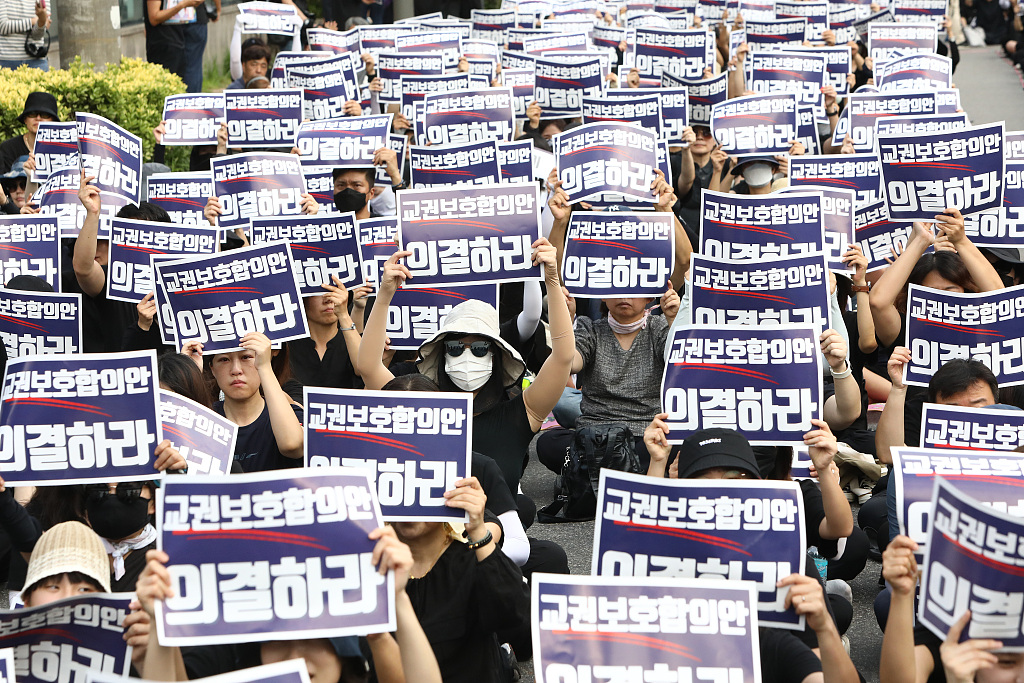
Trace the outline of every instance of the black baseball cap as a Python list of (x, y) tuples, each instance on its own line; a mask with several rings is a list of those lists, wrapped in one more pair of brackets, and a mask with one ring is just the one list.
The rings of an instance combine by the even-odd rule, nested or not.
[(715, 428), (698, 431), (686, 438), (681, 446), (678, 455), (679, 467), (678, 478), (690, 478), (701, 471), (717, 467), (741, 470), (749, 473), (753, 478), (760, 479), (760, 472), (754, 452), (747, 439), (737, 431), (730, 429)]

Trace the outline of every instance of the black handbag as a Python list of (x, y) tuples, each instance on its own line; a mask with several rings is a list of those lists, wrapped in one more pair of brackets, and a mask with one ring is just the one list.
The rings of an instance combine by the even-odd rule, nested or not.
[(47, 56), (50, 46), (51, 41), (50, 34), (48, 29), (44, 29), (43, 35), (41, 39), (32, 39), (32, 30), (26, 34), (25, 51), (32, 59), (42, 59)]

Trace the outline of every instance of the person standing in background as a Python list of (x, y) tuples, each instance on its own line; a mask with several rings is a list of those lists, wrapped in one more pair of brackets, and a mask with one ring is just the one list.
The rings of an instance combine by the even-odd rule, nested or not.
[(29, 37), (33, 40), (41, 40), (50, 25), (50, 14), (43, 0), (3, 0), (0, 4), (0, 67), (14, 69), (22, 65), (48, 71), (48, 62), (46, 58), (32, 58), (26, 51), (26, 42)]
[(181, 25), (185, 53), (184, 57), (183, 76), (188, 93), (199, 93), (203, 91), (203, 61), (208, 34), (208, 23), (218, 21), (221, 11), (221, 0), (214, 0), (214, 10), (209, 13), (205, 2), (200, 2), (195, 9), (195, 22)]
[[(158, 64), (180, 77), (188, 84), (186, 73), (187, 58), (185, 38), (185, 23), (195, 23), (196, 7), (203, 4), (205, 0), (146, 0), (144, 7), (144, 17), (146, 41), (146, 57), (149, 62)], [(201, 88), (201, 57), (200, 59), (200, 90)]]

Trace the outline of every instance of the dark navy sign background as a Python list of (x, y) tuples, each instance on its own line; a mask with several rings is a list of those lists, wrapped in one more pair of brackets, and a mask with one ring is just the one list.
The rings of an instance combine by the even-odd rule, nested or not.
[(160, 389), (159, 394), (159, 410), (164, 435), (187, 461), (189, 475), (230, 473), (234, 452), (238, 427), (234, 422), (204, 406), (176, 393)]
[(4, 285), (17, 275), (34, 275), (44, 280), (56, 291), (60, 291), (60, 262), (61, 244), (59, 238), (59, 218), (34, 215), (0, 216), (0, 284)]
[(1024, 442), (1024, 411), (970, 407), (925, 403), (922, 410), (920, 447), (925, 448), (950, 448), (974, 450), (989, 450), (1012, 451)]
[(223, 213), (217, 217), (218, 226), (223, 229), (246, 227), (252, 218), (301, 213), (302, 194), (306, 192), (305, 181), (298, 157), (290, 154), (262, 152), (235, 155), (211, 159), (214, 193), (220, 200)]
[(1024, 285), (978, 294), (957, 294), (909, 284), (905, 344), (911, 350), (912, 362), (904, 367), (904, 383), (916, 386), (927, 386), (932, 375), (947, 361), (956, 358), (973, 358), (982, 362), (994, 373), (1001, 387), (1024, 384), (1024, 333), (1020, 321), (1024, 316)]
[(162, 439), (157, 414), (157, 372), (154, 351), (86, 355), (36, 356), (10, 360), (5, 373), (0, 411), (0, 473), (9, 485), (47, 485), (151, 479), (160, 477), (153, 466), (153, 450)]
[(166, 146), (183, 145), (199, 145), (216, 144), (219, 127), (225, 116), (225, 98), (223, 93), (190, 93), (165, 96), (163, 115), (162, 119), (165, 123), (165, 131), (161, 142)]
[(597, 298), (608, 297), (659, 297), (664, 293), (675, 262), (674, 247), (675, 228), (672, 213), (587, 212), (574, 211), (567, 229), (561, 277), (572, 296)]
[[(398, 350), (415, 350), (437, 333), (451, 308), (469, 299), (482, 301), (498, 309), (498, 285), (480, 284), (440, 288), (436, 287), (411, 289), (403, 287), (396, 291), (390, 304), (386, 330), (392, 348)], [(397, 247), (392, 246), (388, 258)]]
[(662, 406), (668, 417), (669, 443), (680, 443), (693, 432), (710, 428), (727, 428), (739, 430), (755, 445), (803, 444), (803, 433), (811, 429), (811, 420), (820, 417), (822, 399), (820, 387), (821, 369), (816, 330), (808, 326), (778, 325), (758, 327), (736, 325), (677, 328), (671, 331), (662, 386)]
[(758, 618), (760, 625), (801, 630), (805, 620), (783, 606), (788, 589), (778, 589), (776, 583), (790, 574), (804, 571), (805, 549), (803, 498), (798, 483), (727, 480), (694, 480), (660, 479), (602, 469), (599, 488), (591, 573), (596, 576), (629, 576), (633, 577), (746, 580), (756, 582)]
[(702, 194), (701, 221), (701, 253), (714, 258), (741, 260), (784, 257), (821, 252), (824, 247), (824, 215), (821, 196), (810, 192), (802, 194), (741, 195), (704, 190)]
[(634, 675), (654, 681), (669, 676), (676, 680), (759, 681), (760, 673), (756, 602), (753, 584), (710, 580), (664, 580), (537, 574), (532, 582), (532, 608), (534, 667), (545, 682), (589, 680), (593, 668), (609, 679), (621, 673), (623, 681)]
[(456, 480), (471, 476), (472, 397), (463, 392), (447, 395), (434, 392), (348, 390), (306, 387), (304, 395), (306, 410), (305, 435), (305, 462), (307, 467), (339, 466), (363, 471), (375, 485), (384, 521), (450, 521), (467, 519), (464, 510), (445, 506), (444, 491), (454, 489)]
[(168, 212), (172, 223), (183, 225), (209, 225), (203, 214), (208, 199), (213, 193), (213, 184), (209, 173), (201, 172), (199, 173), (178, 173), (152, 174), (147, 179), (147, 201), (161, 207)]
[(881, 199), (881, 179), (880, 162), (874, 152), (865, 154), (812, 156), (802, 154), (789, 159), (791, 188), (806, 185), (820, 185), (855, 190), (857, 206), (872, 203)]
[(320, 295), (326, 292), (322, 285), (334, 285), (332, 277), (337, 277), (345, 287), (357, 286), (363, 282), (363, 278), (355, 229), (356, 224), (354, 212), (325, 216), (302, 216), (253, 219), (250, 234), (251, 244), (256, 244), (284, 240), (290, 244), (294, 270), (302, 297)]
[(81, 294), (68, 294), (0, 289), (0, 334), (8, 359), (37, 354), (69, 354), (82, 353)]
[(173, 483), (167, 478), (157, 497), (158, 547), (169, 555), (168, 569), (175, 598), (157, 602), (155, 623), (161, 642), (171, 646), (333, 637), (394, 630), (393, 575), (381, 576), (371, 561), (374, 544), (366, 535), (383, 524), (373, 488), (365, 474), (332, 467), (316, 471), (301, 471), (290, 477), (278, 472), (209, 477), (177, 477)]

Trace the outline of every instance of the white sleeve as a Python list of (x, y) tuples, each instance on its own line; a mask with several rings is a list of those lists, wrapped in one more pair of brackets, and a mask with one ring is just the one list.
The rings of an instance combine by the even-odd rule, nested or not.
[(505, 555), (519, 566), (525, 565), (530, 556), (530, 544), (517, 511), (511, 510), (498, 516), (503, 528), (504, 535), (503, 539), (502, 550)]
[(517, 319), (517, 329), (519, 336), (519, 342), (523, 343), (535, 334), (539, 323), (542, 311), (542, 296), (540, 282), (536, 280), (524, 281), (524, 290), (523, 309)]
[(241, 51), (242, 37), (242, 28), (241, 17), (236, 17), (236, 19), (229, 49), (230, 55), (230, 75), (233, 80), (241, 79), (242, 73)]

